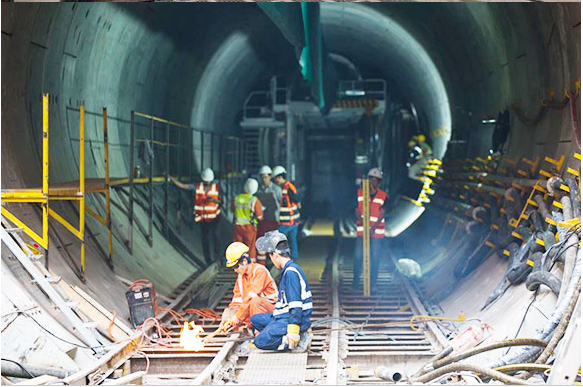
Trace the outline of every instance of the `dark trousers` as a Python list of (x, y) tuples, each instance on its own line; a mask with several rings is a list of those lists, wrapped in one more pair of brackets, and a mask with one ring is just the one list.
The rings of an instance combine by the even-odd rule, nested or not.
[[(207, 263), (212, 264), (215, 259), (221, 260), (221, 256), (219, 253), (218, 220), (210, 222), (201, 222), (202, 231), (201, 238), (205, 260)], [(213, 247), (214, 248), (212, 251), (210, 245), (212, 239)]]
[[(380, 255), (382, 254), (383, 238), (370, 238), (370, 254), (371, 276), (371, 289), (375, 287), (377, 281), (380, 263)], [(363, 237), (357, 237), (354, 251), (353, 268), (353, 285), (354, 287), (358, 286), (359, 280), (363, 270)]]

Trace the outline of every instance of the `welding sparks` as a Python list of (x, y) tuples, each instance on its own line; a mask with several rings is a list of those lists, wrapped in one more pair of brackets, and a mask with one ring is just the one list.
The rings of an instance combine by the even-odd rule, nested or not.
[(200, 326), (196, 325), (194, 321), (189, 322), (185, 322), (180, 334), (180, 346), (186, 350), (199, 351), (203, 349), (204, 345), (200, 335), (205, 330)]

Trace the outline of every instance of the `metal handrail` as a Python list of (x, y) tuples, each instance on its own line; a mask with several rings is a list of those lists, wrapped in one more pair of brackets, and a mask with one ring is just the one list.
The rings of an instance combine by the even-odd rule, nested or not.
[[(386, 81), (383, 79), (366, 79), (362, 80), (347, 80), (339, 82), (337, 95), (339, 99), (343, 98), (372, 96), (381, 97), (376, 99), (386, 100)], [(381, 86), (377, 88), (368, 89), (367, 86), (371, 87), (375, 85)], [(351, 90), (354, 94), (348, 94)]]

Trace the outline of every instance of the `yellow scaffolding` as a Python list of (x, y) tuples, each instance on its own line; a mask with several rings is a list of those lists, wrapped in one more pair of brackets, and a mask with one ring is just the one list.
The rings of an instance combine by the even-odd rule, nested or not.
[(48, 214), (49, 210), (48, 193), (48, 183), (49, 167), (48, 160), (49, 138), (48, 103), (48, 94), (43, 94), (42, 101), (43, 112), (42, 119), (42, 129), (43, 133), (42, 146), (42, 189), (24, 189), (2, 190), (1, 195), (2, 204), (10, 202), (17, 203), (40, 203), (42, 210), (42, 237), (38, 234), (19, 219), (3, 205), (1, 207), (1, 214), (3, 215), (19, 228), (22, 228), (23, 232), (46, 250), (48, 249)]
[[(105, 184), (102, 184), (102, 179), (88, 179), (90, 188), (88, 191), (85, 176), (85, 106), (81, 105), (79, 111), (79, 181), (49, 185), (49, 113), (48, 102), (49, 96), (46, 92), (43, 96), (43, 156), (42, 189), (3, 189), (1, 195), (2, 203), (40, 203), (42, 207), (42, 236), (40, 236), (4, 206), (0, 209), (3, 215), (41, 246), (45, 250), (49, 249), (48, 232), (48, 222), (49, 216), (59, 223), (80, 241), (81, 245), (80, 252), (80, 266), (78, 276), (85, 282), (85, 212), (87, 212), (108, 227), (109, 245), (109, 258), (111, 263), (111, 222), (109, 210), (109, 190), (108, 185), (109, 177), (107, 153), (107, 138), (105, 142), (106, 172)], [(76, 227), (48, 205), (53, 200), (77, 202), (79, 207), (78, 226)], [(95, 192), (106, 193), (106, 219), (100, 216), (90, 208), (86, 207), (86, 192), (97, 193)], [(104, 134), (106, 138), (106, 118), (105, 114), (104, 119)]]

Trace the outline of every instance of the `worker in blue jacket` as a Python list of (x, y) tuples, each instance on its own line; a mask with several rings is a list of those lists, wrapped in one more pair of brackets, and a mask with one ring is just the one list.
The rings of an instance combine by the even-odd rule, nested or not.
[(306, 277), (303, 271), (291, 258), (291, 252), (286, 235), (276, 230), (268, 232), (256, 242), (257, 249), (267, 254), (275, 266), (282, 271), (278, 286), (279, 290), (278, 297), (273, 313), (255, 314), (251, 319), (251, 325), (261, 333), (254, 338), (254, 344), (258, 349), (273, 350), (291, 350), (295, 352), (305, 352), (311, 343), (312, 333), (308, 330), (311, 325), (310, 317), (313, 309), (311, 291)]

